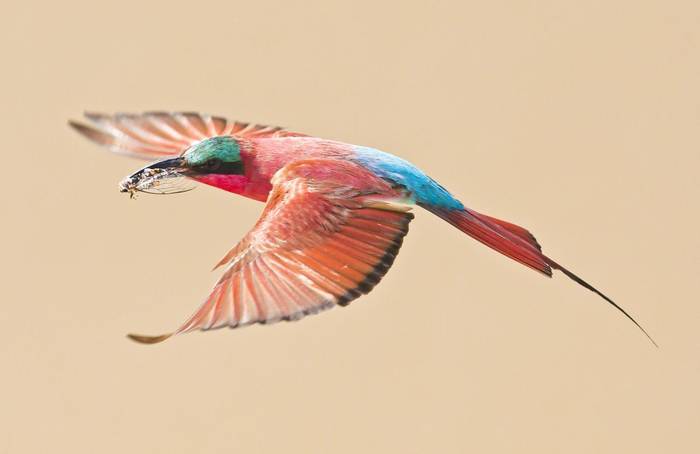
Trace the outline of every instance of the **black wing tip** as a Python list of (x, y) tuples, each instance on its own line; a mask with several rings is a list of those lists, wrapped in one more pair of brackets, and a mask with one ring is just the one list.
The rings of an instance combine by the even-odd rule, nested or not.
[(102, 142), (97, 138), (106, 136), (107, 134), (95, 127), (89, 124), (84, 123), (76, 120), (69, 119), (67, 122), (68, 126), (79, 134), (86, 138), (90, 140), (101, 144)]
[(153, 344), (162, 342), (166, 340), (174, 334), (172, 333), (165, 334), (156, 336), (150, 336), (134, 334), (127, 334), (127, 337), (133, 341), (143, 344)]
[(91, 111), (87, 110), (83, 112), (83, 116), (89, 120), (96, 123), (100, 121), (100, 120), (104, 120), (113, 118), (113, 115), (107, 114), (103, 112)]
[(85, 129), (89, 128), (89, 126), (76, 120), (70, 119), (66, 122), (70, 127), (79, 132)]

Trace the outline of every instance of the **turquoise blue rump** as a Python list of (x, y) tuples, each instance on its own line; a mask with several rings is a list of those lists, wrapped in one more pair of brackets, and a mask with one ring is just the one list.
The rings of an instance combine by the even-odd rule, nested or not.
[(407, 161), (393, 155), (368, 147), (355, 146), (354, 150), (357, 161), (372, 171), (380, 177), (407, 188), (413, 195), (417, 203), (441, 208), (461, 210), (465, 208), (462, 203), (454, 197), (444, 188), (416, 167)]

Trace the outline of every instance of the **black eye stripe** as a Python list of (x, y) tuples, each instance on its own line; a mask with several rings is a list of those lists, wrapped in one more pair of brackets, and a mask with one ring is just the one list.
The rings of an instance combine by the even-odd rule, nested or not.
[(216, 169), (216, 173), (225, 174), (234, 174), (239, 175), (243, 174), (243, 166), (241, 160), (236, 162), (224, 162)]
[(213, 159), (193, 168), (194, 172), (205, 174), (210, 173), (221, 174), (243, 175), (243, 166), (240, 161), (234, 162), (224, 162), (217, 159)]

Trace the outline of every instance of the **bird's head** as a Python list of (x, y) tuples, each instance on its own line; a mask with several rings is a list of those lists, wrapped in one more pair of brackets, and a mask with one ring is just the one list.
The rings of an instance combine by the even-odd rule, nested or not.
[(240, 192), (244, 187), (247, 181), (244, 172), (239, 143), (231, 136), (220, 136), (203, 140), (191, 146), (180, 156), (155, 162), (141, 169), (125, 179), (120, 184), (121, 191), (132, 194), (138, 191), (144, 192), (167, 193), (182, 192), (182, 190), (170, 190), (174, 178), (186, 177), (232, 192)]

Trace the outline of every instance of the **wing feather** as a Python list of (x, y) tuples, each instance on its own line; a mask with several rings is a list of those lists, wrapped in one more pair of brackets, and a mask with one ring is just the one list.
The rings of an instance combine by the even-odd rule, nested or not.
[(288, 131), (280, 127), (268, 126), (227, 120), (226, 118), (191, 112), (160, 112), (154, 111), (141, 114), (119, 113), (112, 115), (90, 112), (85, 113), (86, 122), (69, 121), (70, 125), (79, 133), (95, 143), (105, 146), (114, 152), (148, 160), (180, 155), (191, 145), (207, 138), (224, 135), (231, 135), (242, 138), (264, 138), (305, 136), (305, 134)]
[[(343, 305), (368, 292), (379, 282), (394, 261), (413, 215), (405, 211), (389, 209), (388, 203), (376, 204), (377, 198), (390, 198), (399, 196), (392, 187), (363, 168), (347, 161), (316, 160), (292, 163), (278, 172), (273, 179), (274, 184), (261, 218), (241, 242), (232, 249), (220, 263), (226, 266), (224, 273), (200, 308), (172, 334), (226, 327), (234, 328), (255, 323), (272, 323), (282, 320), (295, 320), (337, 305)], [(171, 337), (165, 336), (129, 336), (140, 342), (153, 343)], [(362, 188), (347, 187), (347, 176), (352, 176), (352, 181), (367, 181)]]

